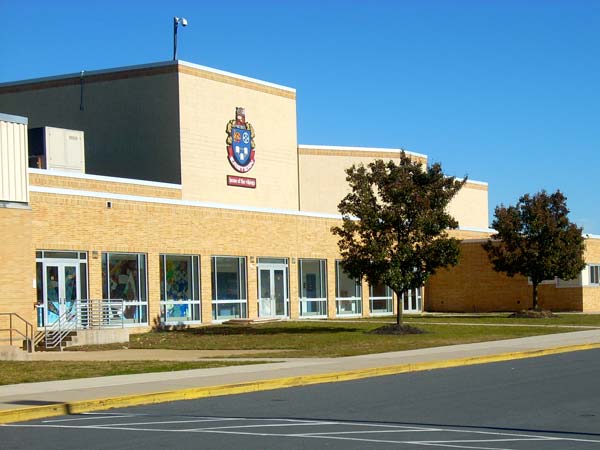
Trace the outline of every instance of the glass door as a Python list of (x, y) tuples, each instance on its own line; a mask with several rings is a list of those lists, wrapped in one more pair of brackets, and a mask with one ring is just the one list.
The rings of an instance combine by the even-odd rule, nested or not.
[(414, 289), (408, 290), (408, 296), (402, 295), (403, 305), (403, 311), (407, 313), (412, 313), (421, 312), (421, 302), (422, 298), (421, 293), (421, 288)]
[(78, 278), (79, 280), (79, 268), (78, 264), (71, 262), (61, 262), (54, 261), (44, 264), (44, 323), (49, 326), (56, 322), (60, 316), (68, 312), (74, 314), (76, 300), (80, 298)]
[(264, 318), (267, 317), (288, 317), (288, 312), (287, 265), (277, 264), (258, 264), (258, 286), (259, 316)]

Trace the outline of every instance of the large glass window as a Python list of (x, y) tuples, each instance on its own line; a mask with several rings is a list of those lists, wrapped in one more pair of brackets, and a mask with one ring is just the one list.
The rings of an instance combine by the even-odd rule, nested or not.
[(370, 286), (370, 315), (388, 315), (393, 313), (393, 301), (391, 288), (381, 283)]
[(599, 285), (600, 283), (600, 264), (593, 264), (589, 266), (590, 284), (595, 285)]
[(218, 321), (226, 320), (236, 318), (244, 318), (247, 314), (247, 296), (246, 257), (212, 256), (212, 312), (213, 320)]
[(340, 261), (336, 261), (336, 309), (337, 315), (362, 315), (361, 285), (360, 280), (358, 280), (351, 278), (344, 272)]
[(161, 299), (160, 304), (162, 322), (168, 324), (186, 324), (200, 321), (200, 301), (199, 278), (199, 257), (186, 255), (168, 255), (162, 254), (160, 258)]
[[(102, 253), (103, 299), (112, 301), (116, 301), (112, 307), (114, 315), (121, 315), (125, 325), (146, 325), (148, 321), (146, 259), (146, 255), (139, 253), (106, 253)], [(122, 300), (122, 307), (118, 306)]]
[(299, 266), (300, 317), (327, 317), (327, 291), (326, 268), (326, 260), (320, 259), (299, 259)]

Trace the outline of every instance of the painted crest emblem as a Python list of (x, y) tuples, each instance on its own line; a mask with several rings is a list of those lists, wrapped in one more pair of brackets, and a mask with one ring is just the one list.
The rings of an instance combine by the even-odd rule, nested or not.
[(238, 172), (245, 173), (251, 170), (255, 162), (255, 140), (254, 142), (255, 133), (252, 126), (245, 118), (245, 109), (241, 107), (236, 107), (236, 118), (229, 121), (226, 128), (227, 138), (226, 140), (228, 153), (228, 159), (233, 168)]

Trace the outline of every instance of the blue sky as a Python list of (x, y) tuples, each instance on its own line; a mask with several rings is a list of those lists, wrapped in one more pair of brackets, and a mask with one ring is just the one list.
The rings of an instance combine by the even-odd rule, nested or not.
[(588, 233), (600, 234), (600, 1), (511, 0), (315, 1), (124, 1), (105, 0), (100, 2), (0, 0), (0, 82), (166, 60), (172, 58), (172, 16), (185, 16), (190, 26), (179, 30), (179, 59), (297, 88), (298, 138), (301, 144), (400, 147), (429, 155), (431, 161), (440, 161), (447, 173), (489, 182), (490, 215), (497, 204), (514, 204), (522, 193), (561, 189), (567, 196), (572, 219)]

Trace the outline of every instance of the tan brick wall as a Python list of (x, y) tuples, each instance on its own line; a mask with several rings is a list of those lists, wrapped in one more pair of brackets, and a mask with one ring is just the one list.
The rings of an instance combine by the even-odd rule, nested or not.
[(586, 262), (591, 263), (600, 263), (600, 238), (588, 238), (585, 242), (585, 258)]
[[(25, 208), (8, 208), (0, 207), (0, 228), (3, 232), (4, 239), (0, 248), (0, 260), (2, 267), (0, 274), (0, 312), (15, 312), (31, 323), (35, 323), (35, 313), (36, 291), (33, 283), (35, 279), (35, 255), (32, 245), (32, 211)], [(0, 329), (8, 328), (8, 321), (6, 317), (0, 316)], [(9, 336), (5, 333), (0, 333), (0, 338), (4, 339)], [(18, 325), (20, 330), (24, 332), (23, 326)], [(16, 321), (13, 325), (17, 325), (20, 321)]]
[[(600, 286), (588, 286), (583, 288), (583, 308), (585, 312), (600, 312)], [(600, 238), (590, 238), (586, 240), (585, 261), (589, 264), (600, 264)]]
[(488, 190), (487, 185), (472, 183), (467, 182), (455, 197), (453, 198), (448, 206), (448, 211), (459, 223), (462, 227), (488, 228), (489, 224), (488, 219)]
[(151, 197), (177, 199), (181, 199), (181, 189), (151, 186), (147, 186), (140, 184), (113, 182), (52, 175), (51, 171), (47, 174), (29, 174), (29, 182), (31, 186), (55, 187), (57, 188), (90, 191), (121, 194), (122, 195), (142, 196)]
[[(353, 165), (368, 164), (376, 159), (399, 161), (399, 157), (397, 153), (384, 152), (373, 149), (368, 151), (307, 148), (300, 146), (298, 150), (300, 194), (300, 209), (304, 211), (313, 211), (334, 214), (338, 214), (338, 204), (349, 191), (345, 170)], [(468, 182), (452, 201), (447, 210), (457, 219), (461, 227), (488, 228), (488, 192), (487, 185)], [(426, 165), (427, 159), (413, 154), (412, 158)]]
[(463, 230), (458, 229), (454, 230), (449, 230), (448, 235), (455, 238), (463, 240), (473, 240), (475, 239), (480, 240), (484, 240), (489, 238), (493, 233), (483, 231), (479, 231)]
[(600, 313), (600, 287), (596, 286), (592, 287), (583, 287), (583, 311), (591, 313)]
[[(486, 254), (482, 247), (482, 242), (477, 242), (464, 242), (461, 246), (461, 256), (459, 264), (455, 268), (441, 270), (431, 278), (427, 286), (427, 296), (425, 302), (425, 310), (430, 311), (477, 312), (506, 311), (512, 311), (531, 308), (532, 287), (528, 283), (526, 278), (521, 276), (509, 277), (493, 270)], [(581, 311), (583, 307), (582, 288), (557, 288), (553, 285), (541, 285), (539, 289), (539, 300), (542, 307), (559, 311)]]
[[(68, 196), (33, 192), (31, 196), (34, 228), (33, 245), (36, 250), (76, 250), (89, 252), (89, 284), (90, 298), (102, 297), (101, 252), (145, 252), (148, 256), (149, 317), (151, 322), (159, 314), (159, 253), (196, 254), (201, 256), (202, 317), (204, 322), (211, 322), (211, 255), (247, 256), (248, 260), (248, 305), (250, 317), (257, 316), (257, 284), (256, 261), (257, 257), (283, 257), (289, 259), (289, 282), (292, 317), (298, 315), (298, 258), (326, 258), (329, 270), (328, 287), (333, 296), (335, 283), (335, 259), (338, 255), (336, 239), (328, 231), (337, 221), (319, 218), (182, 206), (113, 200), (111, 209), (106, 209), (106, 200), (77, 196)], [(335, 312), (335, 303), (331, 300), (330, 305)], [(250, 263), (250, 256), (255, 258), (255, 264)], [(92, 252), (97, 252), (98, 258), (94, 257)]]
[[(288, 97), (262, 91), (243, 83), (238, 84), (226, 83), (189, 74), (184, 70), (179, 76), (179, 89), (181, 144), (181, 168), (184, 199), (269, 208), (298, 210), (298, 176), (295, 96)], [(228, 161), (226, 128), (229, 121), (235, 118), (236, 107), (245, 107), (246, 122), (250, 122), (255, 130), (256, 154), (254, 167), (247, 173), (238, 173)], [(248, 177), (256, 179), (256, 189), (226, 185), (227, 175)]]
[[(328, 149), (304, 148), (300, 147), (298, 151), (300, 195), (300, 210), (338, 214), (338, 204), (349, 191), (345, 170), (353, 165), (368, 164), (376, 159), (399, 161), (399, 154), (394, 153), (370, 151), (334, 150)], [(426, 163), (426, 159), (415, 156), (415, 160)]]

